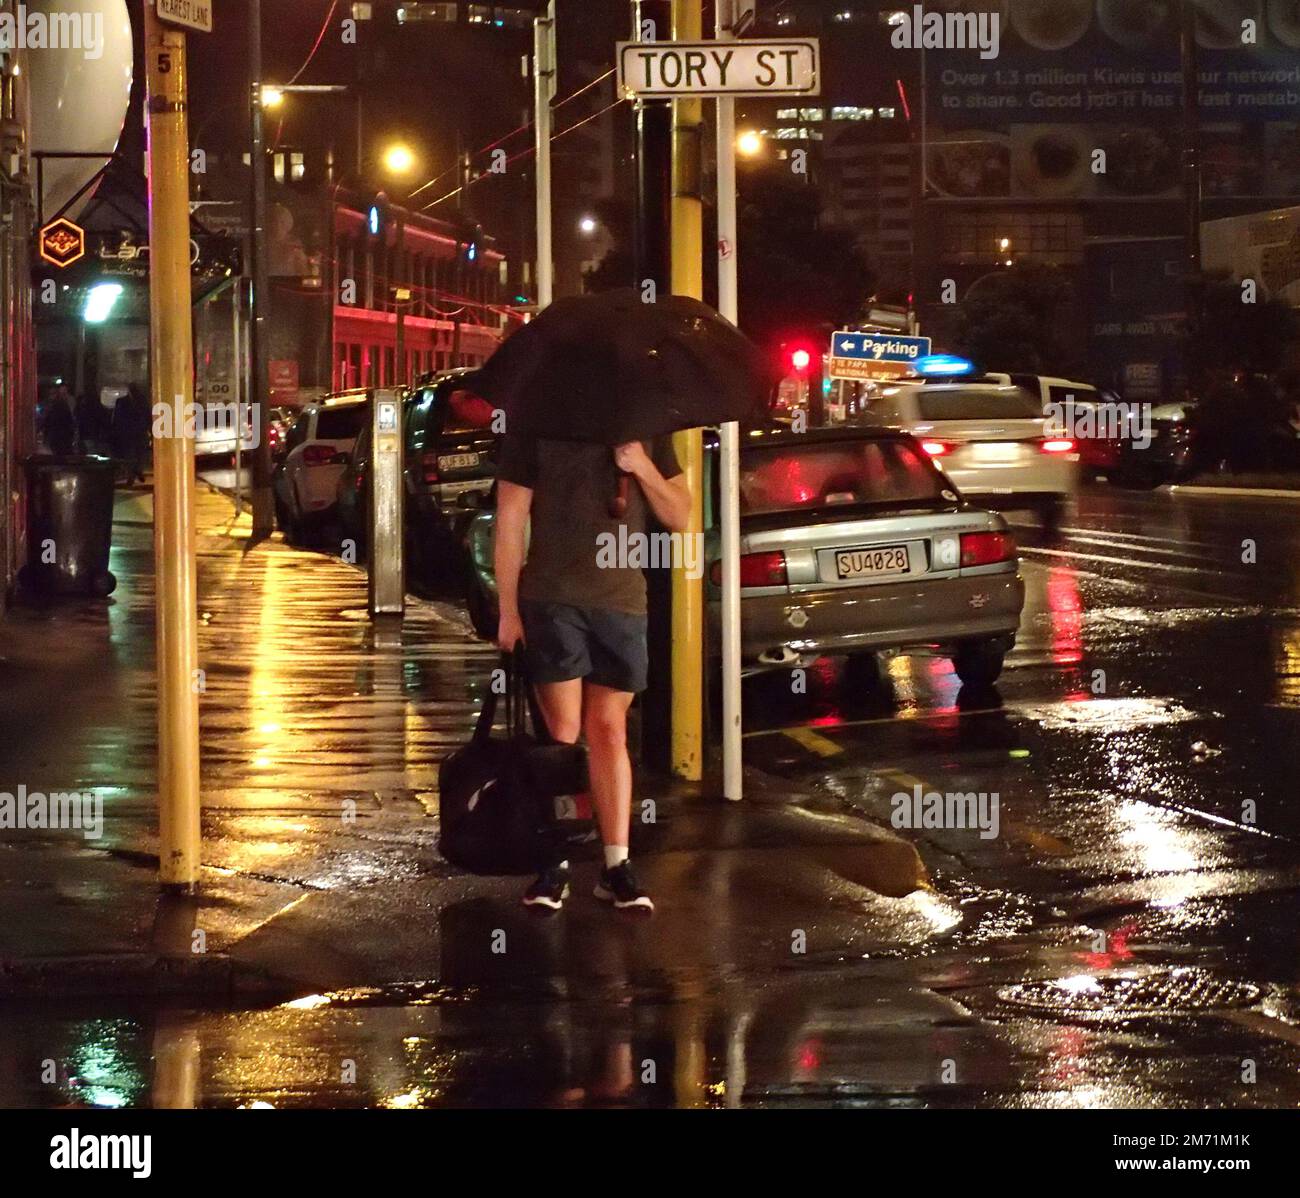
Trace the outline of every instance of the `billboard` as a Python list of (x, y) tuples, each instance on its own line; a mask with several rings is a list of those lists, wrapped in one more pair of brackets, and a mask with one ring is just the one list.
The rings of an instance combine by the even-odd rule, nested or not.
[[(1156, 198), (1178, 194), (1182, 93), (1177, 2), (1166, 0), (940, 0), (938, 8), (997, 12), (1001, 31), (996, 57), (987, 60), (971, 50), (927, 50), (924, 57), (926, 180), (929, 193), (941, 197), (1035, 200)], [(1214, 0), (1198, 9), (1198, 34), (1204, 192), (1206, 196), (1300, 196), (1300, 5), (1288, 0)]]

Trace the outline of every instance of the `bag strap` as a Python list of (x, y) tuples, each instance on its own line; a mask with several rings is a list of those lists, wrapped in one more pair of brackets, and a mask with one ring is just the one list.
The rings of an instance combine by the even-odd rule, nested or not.
[[(506, 723), (507, 735), (512, 738), (527, 734), (530, 719), (535, 738), (543, 743), (554, 743), (536, 700), (530, 681), (523, 649), (518, 645), (512, 653), (501, 655), (499, 666), (506, 674)], [(499, 696), (498, 692), (490, 688), (474, 728), (472, 740), (478, 742), (490, 739), (497, 712)]]
[(490, 739), (492, 727), (495, 721), (498, 701), (498, 693), (489, 686), (489, 691), (481, 710), (472, 735), (472, 742), (482, 742)]
[(529, 674), (525, 652), (521, 644), (516, 646), (512, 653), (503, 659), (507, 672), (509, 699), (508, 733), (512, 736), (527, 735), (530, 720), (534, 738), (545, 744), (554, 743), (539, 707)]

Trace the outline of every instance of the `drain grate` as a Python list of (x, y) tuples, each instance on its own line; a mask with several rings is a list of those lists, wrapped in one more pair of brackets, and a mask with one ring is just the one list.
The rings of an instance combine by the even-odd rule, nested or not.
[(1191, 967), (1132, 975), (1095, 976), (1086, 975), (1021, 983), (997, 991), (1002, 1001), (1044, 1014), (1087, 1019), (1115, 1019), (1200, 1013), (1207, 1010), (1246, 1007), (1258, 1000), (1261, 991), (1254, 985), (1217, 977), (1205, 971)]

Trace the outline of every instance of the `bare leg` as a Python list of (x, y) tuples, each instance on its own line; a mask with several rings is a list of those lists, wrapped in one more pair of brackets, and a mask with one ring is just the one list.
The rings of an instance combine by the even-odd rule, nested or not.
[(540, 708), (551, 736), (557, 741), (570, 744), (576, 743), (581, 731), (582, 717), (583, 684), (580, 678), (557, 683), (539, 683), (534, 686)]
[(603, 844), (607, 847), (627, 847), (629, 840), (632, 788), (632, 771), (626, 743), (627, 713), (634, 695), (587, 682), (583, 687), (582, 724), (588, 749), (591, 793)]

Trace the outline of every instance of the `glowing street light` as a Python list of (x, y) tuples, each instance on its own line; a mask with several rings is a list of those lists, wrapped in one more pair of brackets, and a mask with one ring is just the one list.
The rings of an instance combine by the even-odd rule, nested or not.
[(761, 153), (764, 146), (764, 138), (760, 133), (754, 130), (746, 130), (739, 135), (736, 142), (737, 151), (744, 157), (753, 157)]
[(401, 143), (395, 143), (386, 150), (383, 157), (383, 164), (386, 171), (393, 175), (405, 175), (412, 171), (416, 162), (415, 154), (409, 147)]
[(277, 108), (283, 103), (284, 97), (284, 92), (281, 88), (270, 85), (263, 85), (261, 94), (263, 107), (269, 109)]
[(583, 234), (590, 236), (597, 230), (597, 222), (595, 218), (589, 215), (585, 215), (580, 219), (578, 227)]
[(98, 283), (92, 287), (88, 293), (83, 311), (83, 320), (88, 324), (101, 324), (106, 321), (123, 290), (122, 285), (117, 283)]

